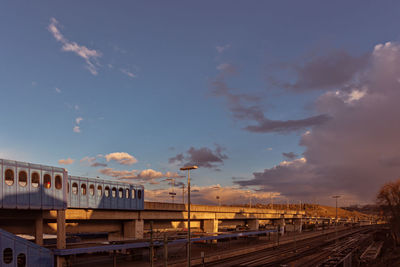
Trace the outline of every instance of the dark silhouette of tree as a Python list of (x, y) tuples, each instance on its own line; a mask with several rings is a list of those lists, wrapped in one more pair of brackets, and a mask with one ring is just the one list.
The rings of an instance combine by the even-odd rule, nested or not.
[(400, 245), (400, 178), (397, 181), (391, 182), (386, 183), (380, 190), (377, 196), (377, 203), (382, 211), (383, 215), (386, 219), (391, 225), (392, 232), (393, 238), (396, 244), (396, 245)]

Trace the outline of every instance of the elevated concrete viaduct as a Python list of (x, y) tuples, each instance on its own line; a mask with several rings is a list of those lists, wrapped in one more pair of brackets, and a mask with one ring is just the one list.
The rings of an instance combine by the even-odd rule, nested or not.
[[(57, 234), (57, 248), (66, 248), (66, 234), (93, 233), (108, 233), (108, 240), (124, 240), (141, 239), (145, 231), (150, 229), (150, 221), (153, 221), (153, 229), (160, 230), (187, 228), (187, 205), (181, 204), (150, 202), (145, 202), (145, 209), (141, 211), (103, 210), (79, 209), (68, 209), (64, 211), (58, 211), (0, 210), (0, 227), (15, 234), (27, 234), (35, 237), (38, 244), (43, 244), (43, 234)], [(247, 226), (249, 230), (258, 230), (260, 225), (281, 225), (289, 222), (299, 224), (305, 216), (305, 211), (264, 209), (256, 208), (196, 205), (191, 205), (191, 226), (194, 230), (209, 233), (214, 233), (226, 227)]]

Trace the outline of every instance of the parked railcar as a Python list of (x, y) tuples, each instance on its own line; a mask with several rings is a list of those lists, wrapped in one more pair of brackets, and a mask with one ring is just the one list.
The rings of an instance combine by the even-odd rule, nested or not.
[(54, 267), (54, 257), (52, 251), (35, 244), (32, 242), (22, 238), (0, 229), (0, 266), (7, 267), (35, 267), (39, 266), (46, 267)]
[(66, 188), (68, 176), (66, 169), (60, 168), (9, 160), (0, 159), (0, 207), (7, 209), (67, 209), (67, 199)]
[(129, 184), (122, 182), (75, 176), (68, 176), (67, 171), (63, 168), (54, 167), (10, 160), (0, 159), (0, 208), (9, 209), (29, 209), (56, 210), (70, 208), (99, 209), (132, 210), (144, 210), (144, 190), (143, 186)]
[(68, 183), (68, 208), (98, 209), (131, 210), (144, 210), (144, 186), (128, 184), (123, 182), (104, 180), (97, 178), (90, 178), (74, 176), (69, 176)]

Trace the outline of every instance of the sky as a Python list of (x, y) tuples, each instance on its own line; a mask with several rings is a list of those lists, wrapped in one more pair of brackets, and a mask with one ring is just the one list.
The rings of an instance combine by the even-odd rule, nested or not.
[(372, 203), (380, 186), (399, 177), (400, 169), (400, 104), (400, 46), (399, 41), (400, 3), (393, 1), (104, 1), (1, 1), (0, 7), (0, 88), (2, 103), (0, 107), (0, 158), (66, 167), (70, 175), (115, 179), (145, 185), (147, 201), (171, 201), (168, 193), (174, 190), (181, 202), (181, 188), (187, 174), (178, 169), (184, 165), (198, 165), (199, 169), (192, 171), (193, 203), (216, 204), (218, 195), (222, 204), (239, 204), (251, 201), (265, 204), (271, 202), (312, 202), (333, 205), (332, 195), (341, 195), (341, 205)]

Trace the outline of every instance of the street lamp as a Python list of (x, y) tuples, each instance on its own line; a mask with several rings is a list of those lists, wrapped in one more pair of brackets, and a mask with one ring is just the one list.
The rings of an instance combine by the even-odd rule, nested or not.
[(217, 194), (216, 198), (218, 202), (218, 205), (221, 206), (220, 197), (221, 191), (220, 193), (221, 189), (221, 187), (219, 184), (218, 186), (214, 186), (213, 189), (217, 189), (218, 191), (218, 196)]
[(335, 233), (336, 243), (337, 241), (337, 219), (338, 221), (337, 206), (338, 198), (342, 197), (339, 195), (335, 195), (331, 197), (334, 198), (335, 198), (336, 202), (336, 208), (335, 223)]
[(251, 192), (252, 191), (248, 190), (245, 192), (249, 193), (249, 208), (253, 207), (252, 206), (252, 203)]
[(271, 209), (274, 209), (273, 196), (271, 191), (270, 193), (270, 197)]
[(172, 178), (171, 180), (172, 182), (172, 190), (173, 191), (169, 192), (169, 196), (170, 195), (172, 199), (172, 203), (174, 204), (174, 197), (176, 196), (175, 187), (175, 179)]
[(187, 260), (187, 266), (190, 267), (191, 265), (191, 239), (190, 220), (190, 204), (191, 206), (190, 197), (190, 170), (196, 169), (199, 167), (194, 165), (192, 166), (188, 166), (180, 168), (180, 170), (184, 171), (187, 170), (188, 172), (188, 183), (187, 181), (188, 187), (187, 191), (188, 193), (188, 233)]

